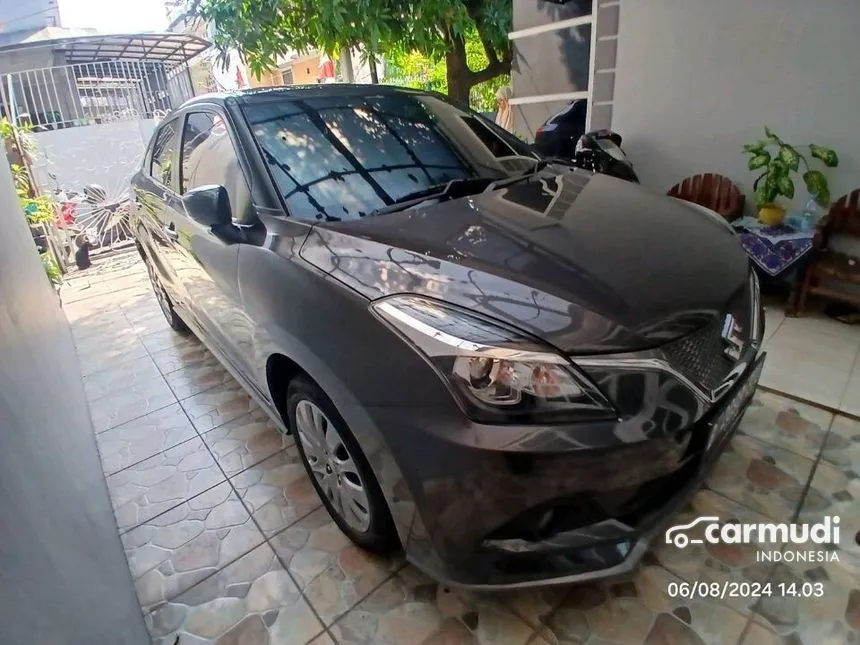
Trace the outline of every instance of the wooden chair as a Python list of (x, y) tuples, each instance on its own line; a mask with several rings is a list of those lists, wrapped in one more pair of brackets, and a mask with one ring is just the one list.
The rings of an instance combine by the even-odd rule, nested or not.
[(842, 197), (832, 205), (829, 212), (818, 222), (813, 243), (814, 247), (813, 256), (806, 269), (799, 296), (798, 313), (803, 312), (809, 294), (816, 294), (860, 306), (860, 295), (851, 293), (851, 289), (843, 291), (820, 285), (822, 279), (853, 285), (853, 290), (860, 290), (860, 258), (829, 248), (830, 237), (835, 234), (860, 239), (860, 189), (857, 189)]
[(727, 220), (731, 222), (743, 215), (745, 197), (729, 178), (721, 175), (712, 173), (705, 173), (686, 178), (674, 186), (668, 191), (668, 195), (706, 207), (720, 214)]

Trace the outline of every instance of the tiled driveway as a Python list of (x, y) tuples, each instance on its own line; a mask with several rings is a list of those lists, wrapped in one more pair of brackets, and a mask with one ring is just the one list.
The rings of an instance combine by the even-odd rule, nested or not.
[[(817, 522), (826, 513), (841, 515), (843, 531), (838, 564), (756, 564), (753, 548), (732, 546), (675, 548), (661, 545), (651, 551), (635, 575), (613, 582), (501, 594), (478, 594), (443, 588), (398, 559), (373, 559), (350, 545), (321, 509), (300, 464), (292, 440), (281, 436), (258, 408), (196, 340), (175, 334), (166, 326), (135, 254), (116, 256), (71, 279), (63, 294), (78, 349), (98, 442), (120, 532), (149, 629), (156, 643), (189, 645), (340, 644), (387, 645), (584, 645), (636, 644), (661, 645), (803, 643), (809, 645), (860, 643), (860, 548), (854, 539), (860, 523), (860, 423), (766, 393), (758, 396), (732, 446), (679, 521), (714, 514), (724, 519), (785, 521), (795, 517)], [(667, 591), (670, 581), (823, 581), (826, 593), (822, 599), (773, 599), (756, 603), (742, 598), (724, 602), (670, 598)]]

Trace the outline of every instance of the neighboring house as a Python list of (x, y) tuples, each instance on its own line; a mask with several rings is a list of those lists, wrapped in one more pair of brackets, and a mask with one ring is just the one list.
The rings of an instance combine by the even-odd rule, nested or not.
[(24, 42), (39, 32), (49, 28), (60, 28), (60, 18), (58, 0), (0, 0), (0, 46)]
[[(645, 185), (663, 192), (684, 176), (707, 171), (726, 174), (751, 196), (753, 177), (740, 150), (743, 144), (762, 138), (765, 123), (790, 142), (818, 144), (834, 148), (840, 155), (840, 167), (828, 173), (834, 198), (860, 185), (860, 130), (856, 111), (860, 101), (860, 4), (855, 0), (823, 0), (813, 3), (802, 0), (684, 0), (570, 0), (514, 0), (514, 53), (513, 89), (518, 131), (529, 139), (543, 120), (574, 98), (589, 98), (591, 127), (611, 127), (624, 136), (624, 145)], [(800, 186), (795, 201), (802, 204), (807, 194)]]
[[(276, 66), (257, 77), (242, 63), (238, 52), (232, 51), (227, 69), (223, 69), (215, 51), (208, 51), (199, 60), (191, 61), (190, 65), (195, 88), (204, 86), (212, 91), (237, 89), (244, 87), (252, 88), (273, 86), (314, 84), (319, 82), (343, 81), (342, 64), (333, 64), (326, 55), (318, 51), (303, 53), (293, 51), (279, 58)], [(184, 10), (185, 5), (181, 2), (168, 7), (169, 31), (195, 35), (209, 40), (213, 38), (212, 27), (197, 17), (189, 17)], [(358, 49), (351, 53), (354, 83), (371, 83), (370, 70)], [(384, 64), (380, 60), (376, 67), (381, 80), (384, 76)]]

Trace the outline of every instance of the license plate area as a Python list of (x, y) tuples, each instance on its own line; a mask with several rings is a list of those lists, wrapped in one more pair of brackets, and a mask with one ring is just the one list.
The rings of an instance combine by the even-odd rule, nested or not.
[(764, 354), (757, 360), (752, 370), (736, 391), (732, 393), (729, 401), (721, 413), (712, 421), (706, 451), (710, 452), (714, 445), (722, 442), (723, 437), (735, 427), (748, 401), (752, 396), (758, 384), (764, 364)]

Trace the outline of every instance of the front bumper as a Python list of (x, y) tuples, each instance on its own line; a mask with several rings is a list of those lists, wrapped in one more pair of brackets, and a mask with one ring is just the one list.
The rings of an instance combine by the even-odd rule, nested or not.
[(396, 433), (409, 439), (409, 446), (399, 446), (395, 438), (392, 447), (410, 493), (394, 501), (414, 500), (414, 515), (407, 520), (395, 513), (408, 559), (433, 577), (450, 586), (486, 589), (504, 589), (578, 582), (619, 575), (631, 571), (670, 518), (693, 496), (730, 440), (755, 390), (765, 355), (761, 355), (713, 408), (691, 426), (662, 436), (601, 448), (565, 446), (564, 429), (538, 431), (531, 445), (514, 429), (500, 429), (492, 444), (481, 446), (481, 429), (471, 428), (470, 446), (453, 442), (430, 429)]

